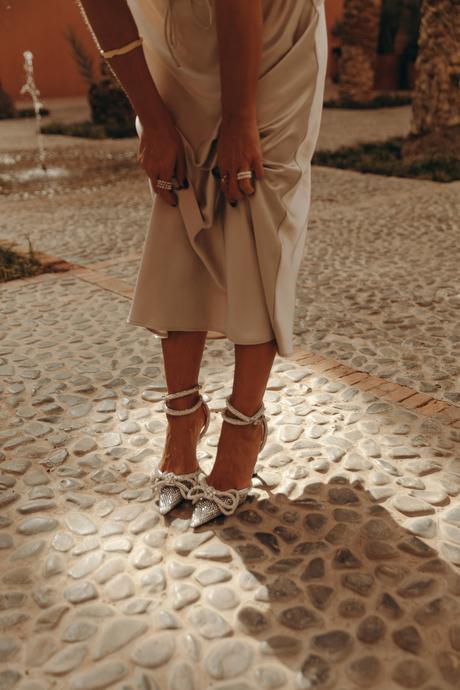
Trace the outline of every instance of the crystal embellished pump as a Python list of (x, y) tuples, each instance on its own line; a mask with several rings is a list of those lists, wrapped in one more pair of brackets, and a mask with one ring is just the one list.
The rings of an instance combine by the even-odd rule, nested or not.
[[(218, 490), (208, 484), (205, 476), (194, 484), (188, 492), (187, 497), (194, 505), (190, 526), (198, 527), (221, 514), (228, 515), (233, 514), (246, 498), (249, 491), (252, 487), (252, 479), (248, 487), (241, 489)], [(263, 403), (254, 415), (248, 416), (238, 410), (231, 405), (230, 396), (226, 398), (226, 407), (222, 412), (223, 420), (236, 425), (253, 424), (263, 424), (263, 437), (258, 453), (262, 450), (266, 442), (268, 431), (266, 418), (264, 414), (265, 408)], [(227, 409), (238, 418), (229, 417), (226, 413)]]
[[(153, 488), (154, 494), (159, 493), (159, 511), (163, 515), (167, 513), (179, 504), (182, 500), (186, 498), (190, 489), (194, 487), (198, 479), (201, 469), (199, 468), (193, 472), (179, 475), (169, 471), (162, 471), (157, 467), (153, 476)], [(206, 421), (200, 433), (198, 441), (202, 438), (208, 429), (210, 418), (210, 411), (206, 402), (200, 394), (199, 399), (196, 404), (188, 408), (182, 410), (178, 410), (168, 407), (167, 402), (169, 400), (185, 396), (197, 391), (201, 388), (201, 384), (198, 384), (192, 388), (168, 394), (163, 399), (163, 410), (168, 414), (180, 416), (190, 414), (203, 405), (206, 416)]]

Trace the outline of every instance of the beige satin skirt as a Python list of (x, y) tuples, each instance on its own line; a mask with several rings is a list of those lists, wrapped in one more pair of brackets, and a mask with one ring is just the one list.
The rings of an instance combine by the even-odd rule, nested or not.
[[(327, 58), (327, 35), (323, 0), (262, 0), (264, 16), (263, 52), (257, 91), (257, 111), (265, 178), (256, 181), (256, 195), (244, 199), (234, 208), (229, 205), (211, 171), (216, 164), (217, 135), (221, 117), (218, 44), (212, 0), (127, 0), (143, 41), (143, 48), (148, 66), (160, 94), (172, 113), (185, 147), (189, 189), (177, 191), (179, 207), (171, 207), (154, 193), (148, 179), (153, 204), (127, 323), (150, 329), (158, 337), (168, 337), (168, 331), (207, 331), (207, 338), (225, 337), (237, 344), (258, 344), (275, 339), (278, 356), (292, 355), (296, 283), (306, 242), (311, 182), (311, 160), (319, 132)], [(142, 124), (137, 116), (136, 129), (140, 137)]]

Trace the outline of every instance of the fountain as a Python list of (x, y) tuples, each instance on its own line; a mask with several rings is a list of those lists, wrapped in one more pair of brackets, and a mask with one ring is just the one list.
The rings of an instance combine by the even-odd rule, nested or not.
[(40, 130), (40, 123), (41, 119), (40, 108), (44, 106), (39, 99), (40, 92), (35, 84), (33, 70), (33, 54), (30, 50), (23, 53), (24, 59), (24, 67), (26, 75), (26, 82), (22, 87), (20, 91), (21, 94), (28, 92), (31, 96), (34, 108), (37, 127), (38, 148), (39, 152), (39, 158), (42, 170), (46, 173), (47, 169), (45, 162), (45, 151), (43, 143), (43, 136)]
[[(33, 54), (30, 50), (23, 53), (24, 59), (24, 68), (26, 75), (26, 82), (20, 90), (21, 94), (28, 93), (32, 99), (37, 130), (36, 129), (38, 149), (39, 166), (29, 167), (3, 171), (0, 167), (0, 194), (7, 194), (14, 190), (18, 182), (24, 195), (28, 195), (28, 189), (36, 188), (35, 183), (44, 183), (40, 189), (41, 193), (51, 196), (55, 193), (52, 183), (53, 180), (67, 177), (70, 173), (65, 168), (54, 166), (48, 167), (45, 162), (46, 154), (43, 139), (43, 135), (40, 130), (41, 116), (40, 110), (43, 106), (39, 98), (40, 92), (35, 84), (33, 68)], [(10, 166), (26, 159), (26, 155), (12, 156), (5, 154), (0, 157), (0, 166)]]
[(40, 92), (35, 84), (33, 65), (34, 54), (30, 51), (23, 52), (26, 82), (20, 90), (21, 94), (29, 94), (33, 103), (37, 132), (39, 166), (35, 149), (26, 149), (12, 153), (0, 151), (0, 197), (7, 196), (23, 199), (35, 195), (53, 197), (57, 194), (77, 189), (79, 193), (90, 193), (101, 186), (114, 182), (129, 174), (138, 177), (141, 173), (133, 150), (108, 150), (94, 142), (80, 144), (73, 141), (67, 146), (51, 146), (45, 151), (44, 136), (40, 130), (41, 120), (40, 110), (43, 106), (40, 100)]

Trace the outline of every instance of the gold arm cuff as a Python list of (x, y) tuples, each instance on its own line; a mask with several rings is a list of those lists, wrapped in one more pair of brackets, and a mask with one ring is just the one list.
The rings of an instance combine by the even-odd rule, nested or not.
[(141, 45), (143, 41), (142, 37), (138, 37), (137, 39), (127, 44), (118, 48), (107, 51), (101, 50), (100, 52), (103, 57), (107, 59), (117, 55), (122, 55)]

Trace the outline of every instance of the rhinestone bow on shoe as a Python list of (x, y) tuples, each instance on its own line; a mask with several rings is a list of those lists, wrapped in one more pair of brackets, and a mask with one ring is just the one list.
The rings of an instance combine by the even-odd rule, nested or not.
[(205, 477), (204, 477), (193, 486), (188, 493), (187, 498), (195, 504), (190, 524), (191, 527), (198, 527), (221, 514), (228, 515), (232, 514), (236, 511), (237, 507), (243, 503), (252, 485), (239, 490), (235, 489), (223, 490), (218, 490), (208, 484)]
[[(159, 512), (164, 515), (175, 507), (186, 498), (189, 491), (198, 480), (201, 471), (199, 467), (194, 472), (179, 475), (171, 471), (162, 471), (157, 467), (152, 477), (153, 481), (152, 487), (154, 494), (159, 493)], [(198, 442), (202, 439), (208, 428), (210, 420), (210, 411), (206, 402), (200, 394), (199, 399), (196, 404), (183, 410), (177, 410), (167, 406), (167, 400), (185, 396), (197, 391), (201, 388), (201, 384), (198, 384), (192, 388), (166, 395), (163, 400), (163, 410), (168, 414), (180, 416), (194, 412), (203, 404), (206, 416), (206, 420), (199, 436)]]
[(201, 471), (199, 468), (191, 473), (178, 475), (173, 472), (163, 472), (158, 468), (156, 468), (153, 476), (154, 480), (153, 489), (154, 493), (159, 493), (159, 512), (164, 515), (178, 505), (182, 500), (187, 498), (189, 492), (195, 485), (198, 480)]
[[(233, 514), (239, 506), (243, 503), (252, 487), (252, 480), (248, 487), (238, 489), (219, 490), (209, 485), (205, 476), (191, 488), (187, 497), (195, 505), (192, 515), (190, 527), (198, 527), (221, 514), (228, 515)], [(267, 422), (264, 414), (265, 408), (263, 403), (254, 415), (248, 416), (242, 413), (231, 405), (230, 396), (226, 398), (226, 408), (221, 412), (224, 420), (234, 424), (263, 424), (264, 432), (259, 450), (259, 454), (264, 447), (268, 433)], [(237, 419), (226, 415), (226, 409), (236, 415)]]

